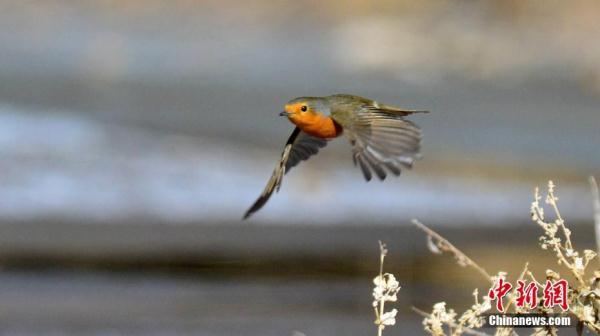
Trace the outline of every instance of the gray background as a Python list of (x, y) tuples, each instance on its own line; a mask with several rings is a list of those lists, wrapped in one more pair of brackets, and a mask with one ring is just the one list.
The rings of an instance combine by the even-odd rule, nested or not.
[[(525, 260), (540, 260), (539, 271), (555, 263), (536, 247), (538, 231), (528, 220), (533, 187), (553, 178), (558, 185), (563, 215), (573, 224), (582, 248), (593, 247), (591, 202), (586, 178), (599, 170), (600, 81), (599, 6), (595, 1), (558, 2), (512, 1), (469, 2), (353, 1), (342, 5), (335, 1), (258, 2), (131, 1), (90, 1), (0, 2), (0, 263), (0, 332), (4, 334), (122, 334), (291, 335), (295, 329), (308, 335), (374, 333), (370, 304), (370, 282), (377, 270), (377, 239), (384, 239), (390, 248), (389, 266), (403, 285), (398, 306), (401, 312), (395, 332), (415, 332), (421, 325), (411, 306), (429, 309), (434, 302), (446, 300), (460, 310), (469, 306), (473, 287), (485, 284), (447, 259), (428, 255), (422, 234), (409, 225), (413, 216), (449, 235), (457, 245), (474, 254), (488, 269), (518, 272)], [(411, 118), (424, 129), (423, 160), (400, 178), (366, 183), (352, 163), (345, 140), (341, 138), (287, 176), (280, 192), (247, 223), (239, 219), (264, 186), (292, 126), (277, 114), (286, 101), (297, 96), (340, 93), (358, 94), (390, 104), (433, 111)]]

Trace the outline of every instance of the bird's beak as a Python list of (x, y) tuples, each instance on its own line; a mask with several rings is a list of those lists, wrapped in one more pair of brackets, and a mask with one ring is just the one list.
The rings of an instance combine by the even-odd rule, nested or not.
[(279, 113), (279, 116), (289, 116), (290, 114), (289, 112), (283, 111)]

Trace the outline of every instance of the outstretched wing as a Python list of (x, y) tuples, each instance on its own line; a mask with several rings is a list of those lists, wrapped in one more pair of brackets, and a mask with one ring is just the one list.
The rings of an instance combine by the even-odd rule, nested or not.
[(274, 191), (278, 191), (281, 186), (283, 175), (289, 171), (292, 167), (318, 153), (319, 149), (326, 146), (327, 140), (314, 137), (303, 132), (297, 127), (296, 127), (288, 139), (285, 146), (280, 159), (275, 168), (264, 190), (255, 202), (246, 212), (243, 219), (247, 218), (264, 206), (271, 196)]
[(373, 106), (363, 106), (358, 113), (343, 126), (351, 143), (354, 163), (359, 166), (366, 180), (370, 181), (374, 173), (380, 180), (384, 180), (389, 172), (397, 176), (401, 174), (401, 168), (411, 168), (415, 160), (420, 159), (421, 137), (421, 130), (417, 125), (403, 118), (404, 116), (414, 113), (427, 111), (417, 111), (405, 110), (375, 103)]

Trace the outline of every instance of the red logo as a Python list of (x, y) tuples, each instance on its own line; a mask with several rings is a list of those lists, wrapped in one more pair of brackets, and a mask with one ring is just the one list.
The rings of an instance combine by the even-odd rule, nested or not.
[(491, 300), (497, 300), (496, 307), (498, 311), (502, 312), (504, 311), (503, 302), (503, 298), (508, 294), (512, 287), (511, 283), (505, 282), (503, 278), (499, 278), (497, 282), (497, 286), (491, 288), (488, 295)]
[[(564, 311), (568, 311), (568, 282), (564, 279), (553, 282), (547, 279), (543, 291), (543, 306), (547, 308), (551, 308), (558, 306)], [(532, 309), (538, 307), (538, 287), (537, 283), (533, 282), (527, 284), (526, 281), (518, 280), (516, 289), (517, 297), (515, 303), (518, 308), (526, 307)], [(508, 295), (513, 287), (510, 283), (505, 281), (504, 278), (499, 278), (493, 287), (489, 290), (488, 295), (491, 300), (497, 300), (496, 307), (499, 312), (504, 312), (503, 298)]]
[(543, 291), (544, 295), (544, 307), (549, 307), (560, 306), (564, 312), (568, 309), (568, 303), (567, 294), (568, 284), (566, 280), (562, 279), (553, 284), (548, 280), (547, 280)]
[(531, 309), (535, 309), (538, 305), (538, 301), (537, 295), (538, 291), (538, 287), (536, 283), (532, 282), (527, 285), (524, 281), (520, 280), (518, 282), (517, 292), (516, 307), (523, 307), (527, 306)]

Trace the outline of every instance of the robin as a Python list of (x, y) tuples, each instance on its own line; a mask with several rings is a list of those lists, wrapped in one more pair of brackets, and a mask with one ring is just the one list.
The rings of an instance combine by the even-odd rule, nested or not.
[(396, 176), (400, 175), (402, 167), (411, 168), (415, 160), (420, 159), (421, 129), (415, 124), (403, 118), (414, 113), (425, 113), (429, 111), (408, 110), (380, 103), (369, 99), (347, 94), (336, 94), (323, 97), (302, 97), (291, 100), (285, 106), (285, 110), (278, 115), (287, 117), (296, 126), (286, 143), (280, 158), (263, 192), (245, 214), (243, 218), (247, 218), (264, 206), (274, 191), (279, 190), (284, 174), (299, 163), (318, 153), (319, 149), (325, 147), (328, 141), (344, 134), (350, 142), (354, 164), (359, 166), (366, 181), (370, 181), (374, 173), (382, 182), (386, 177), (388, 172)]

